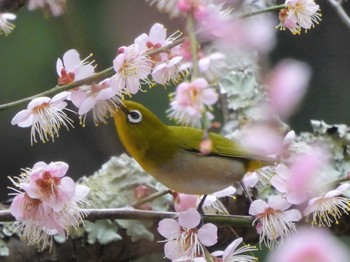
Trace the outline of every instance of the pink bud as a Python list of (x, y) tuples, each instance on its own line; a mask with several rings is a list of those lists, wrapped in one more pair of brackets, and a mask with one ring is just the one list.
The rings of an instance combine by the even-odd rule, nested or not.
[(212, 150), (213, 146), (212, 141), (208, 138), (204, 139), (200, 144), (200, 150), (201, 154), (206, 155), (210, 154)]
[(141, 185), (137, 186), (134, 190), (134, 196), (136, 199), (140, 199), (145, 197), (149, 195), (150, 193), (150, 188), (148, 186), (144, 185)]

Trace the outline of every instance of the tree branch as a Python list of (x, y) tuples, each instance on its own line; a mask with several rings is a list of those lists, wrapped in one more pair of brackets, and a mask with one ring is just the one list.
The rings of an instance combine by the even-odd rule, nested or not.
[[(0, 105), (0, 111), (1, 111), (29, 102), (35, 98), (43, 96), (47, 96), (56, 94), (65, 91), (69, 90), (82, 85), (88, 84), (95, 81), (100, 81), (107, 77), (111, 76), (115, 73), (113, 66), (92, 75), (92, 76), (80, 80), (69, 84), (61, 86), (56, 86), (50, 89), (35, 95), (28, 97), (12, 102)], [(152, 56), (166, 51), (167, 50), (180, 44), (184, 41), (184, 38), (180, 38), (169, 44), (160, 48), (144, 53), (148, 56)]]
[[(105, 219), (123, 219), (146, 220), (160, 220), (166, 218), (176, 218), (179, 214), (176, 212), (163, 212), (157, 211), (139, 210), (131, 208), (117, 208), (113, 209), (82, 209), (81, 211), (86, 215), (84, 219), (90, 221)], [(251, 227), (253, 220), (252, 216), (229, 215), (204, 215), (203, 219), (206, 222), (222, 225), (233, 225)], [(15, 219), (12, 215), (9, 210), (0, 210), (0, 222), (8, 222), (15, 221)]]

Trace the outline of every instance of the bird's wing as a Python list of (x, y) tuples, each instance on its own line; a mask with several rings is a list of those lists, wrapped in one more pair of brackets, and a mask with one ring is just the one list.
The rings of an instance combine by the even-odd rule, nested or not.
[[(249, 159), (255, 158), (253, 154), (246, 150), (237, 142), (224, 137), (220, 135), (214, 133), (210, 133), (208, 137), (212, 140), (213, 146), (211, 153), (208, 155), (214, 155), (218, 156), (238, 158)], [(198, 129), (194, 128), (177, 126), (169, 127), (173, 133), (174, 137), (174, 142), (181, 148), (185, 150), (198, 153), (200, 152), (199, 147), (201, 142), (203, 138), (203, 130)]]

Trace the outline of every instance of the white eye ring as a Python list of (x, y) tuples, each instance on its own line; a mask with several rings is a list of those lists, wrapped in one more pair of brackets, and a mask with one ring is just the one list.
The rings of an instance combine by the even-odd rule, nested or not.
[(138, 123), (142, 121), (142, 114), (137, 110), (132, 110), (128, 113), (127, 117), (129, 122), (134, 123)]

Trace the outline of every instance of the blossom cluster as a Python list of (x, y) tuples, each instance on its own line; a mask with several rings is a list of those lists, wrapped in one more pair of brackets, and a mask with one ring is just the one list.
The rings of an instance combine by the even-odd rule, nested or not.
[(52, 236), (57, 234), (68, 238), (69, 227), (78, 227), (84, 216), (78, 205), (86, 196), (89, 192), (89, 188), (83, 185), (76, 185), (72, 179), (65, 175), (68, 169), (68, 164), (61, 162), (52, 162), (48, 164), (42, 162), (38, 162), (30, 169), (25, 169), (23, 173), (15, 180), (11, 179), (15, 186), (13, 195), (15, 195), (10, 208), (11, 214), (16, 218), (16, 222), (13, 227), (31, 244), (41, 245), (43, 249), (52, 242)]

